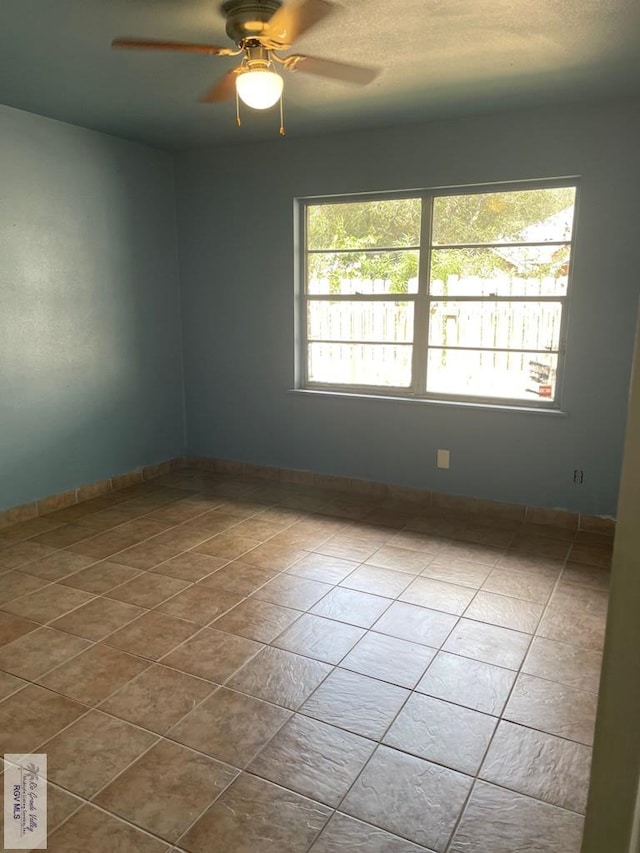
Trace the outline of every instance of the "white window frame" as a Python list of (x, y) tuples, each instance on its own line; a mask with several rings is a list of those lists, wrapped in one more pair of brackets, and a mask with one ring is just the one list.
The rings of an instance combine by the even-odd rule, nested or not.
[[(563, 178), (392, 192), (307, 197), (296, 199), (297, 293), (298, 309), (296, 319), (296, 387), (301, 390), (332, 393), (348, 396), (369, 396), (525, 409), (560, 410), (564, 381), (569, 306), (572, 289), (576, 226), (580, 187), (578, 177)], [(426, 389), (429, 345), (428, 331), (431, 303), (444, 301), (443, 296), (430, 293), (429, 271), (431, 266), (433, 208), (434, 200), (439, 197), (552, 189), (555, 188), (575, 188), (574, 216), (570, 240), (544, 241), (544, 245), (570, 246), (570, 259), (566, 294), (550, 296), (450, 296), (449, 301), (527, 302), (532, 303), (548, 302), (561, 303), (561, 319), (556, 372), (555, 395), (552, 399), (536, 398), (526, 399), (428, 392), (419, 389)], [(326, 204), (419, 198), (422, 202), (420, 245), (401, 247), (403, 251), (419, 251), (418, 292), (398, 294), (309, 294), (307, 284), (308, 255), (306, 225), (308, 207)], [(397, 301), (413, 303), (414, 335), (408, 346), (412, 346), (412, 381), (410, 387), (324, 383), (310, 381), (308, 375), (308, 353), (307, 322), (308, 304), (314, 301), (350, 302)], [(439, 244), (439, 248), (449, 249), (536, 246), (536, 242)], [(397, 251), (399, 247), (383, 247), (371, 251)], [(486, 347), (477, 347), (488, 352), (505, 350)], [(314, 250), (328, 253), (341, 250)], [(448, 346), (450, 350), (466, 348)]]

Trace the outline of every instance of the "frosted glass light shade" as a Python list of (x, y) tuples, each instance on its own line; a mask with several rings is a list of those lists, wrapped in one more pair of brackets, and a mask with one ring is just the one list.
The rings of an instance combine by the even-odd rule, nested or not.
[(272, 71), (262, 69), (246, 70), (236, 76), (236, 87), (239, 98), (248, 106), (255, 109), (266, 109), (272, 107), (280, 98), (283, 88), (283, 80), (281, 76)]

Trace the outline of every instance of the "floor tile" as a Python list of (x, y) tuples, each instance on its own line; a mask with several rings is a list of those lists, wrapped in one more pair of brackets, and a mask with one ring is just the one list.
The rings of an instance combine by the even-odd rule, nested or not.
[(426, 646), (410, 642), (394, 637), (369, 631), (357, 644), (341, 662), (340, 667), (404, 687), (413, 688), (435, 656), (436, 651)]
[(361, 539), (357, 537), (339, 534), (329, 539), (313, 550), (318, 551), (323, 554), (357, 562), (362, 562), (368, 559), (377, 549), (378, 545), (366, 540)]
[(443, 647), (447, 651), (488, 663), (513, 669), (517, 669), (523, 661), (531, 639), (530, 635), (484, 623), (462, 619), (453, 630)]
[(416, 689), (420, 692), (479, 711), (497, 716), (501, 714), (516, 678), (516, 672), (500, 667), (445, 652), (439, 652)]
[(215, 689), (214, 685), (188, 675), (160, 665), (153, 665), (125, 685), (100, 705), (100, 709), (144, 728), (164, 734), (203, 700)]
[(0, 669), (33, 681), (48, 671), (81, 652), (90, 645), (88, 641), (48, 627), (40, 627), (38, 630), (31, 632), (0, 648)]
[(15, 615), (0, 611), (0, 646), (4, 645), (40, 627), (39, 623), (34, 622)]
[(536, 629), (543, 611), (542, 605), (529, 601), (483, 591), (479, 591), (465, 612), (466, 618), (488, 623), (502, 627), (528, 633), (534, 633)]
[(55, 583), (28, 594), (17, 600), (2, 605), (4, 610), (40, 623), (46, 623), (91, 600), (91, 594)]
[(64, 551), (57, 551), (49, 555), (26, 565), (23, 570), (29, 574), (37, 576), (50, 581), (56, 581), (82, 569), (89, 565), (92, 561), (90, 558)]
[[(208, 810), (179, 843), (190, 853), (212, 853), (216, 848), (222, 853), (248, 853), (253, 850), (262, 853), (305, 853), (330, 816), (332, 811), (327, 807), (268, 782), (242, 774)], [(214, 839), (217, 847), (211, 847)]]
[(240, 521), (240, 522), (235, 528), (236, 532), (245, 535), (263, 542), (269, 539), (286, 529), (287, 523), (273, 519), (267, 519), (260, 516), (253, 515)]
[(570, 611), (561, 604), (555, 605), (551, 604), (544, 613), (537, 631), (537, 635), (553, 640), (565, 643), (596, 652), (603, 652), (606, 622), (602, 614), (588, 611), (584, 609)]
[(162, 659), (162, 663), (177, 669), (221, 684), (262, 649), (262, 645), (246, 638), (233, 635), (206, 627)]
[(438, 554), (448, 543), (445, 539), (427, 534), (404, 529), (393, 535), (387, 544), (392, 547), (399, 547), (408, 549), (428, 555), (431, 558)]
[[(555, 840), (577, 853), (588, 780), (591, 734), (606, 615), (609, 573), (596, 566), (612, 543), (592, 534), (483, 516), (476, 505), (424, 507), (397, 493), (334, 493), (331, 479), (315, 485), (241, 478), (238, 473), (182, 469), (16, 527), (13, 540), (0, 533), (0, 725), (7, 750), (51, 749), (57, 770), (81, 791), (112, 797), (122, 819), (84, 805), (81, 798), (50, 781), (50, 849), (66, 853), (120, 849), (146, 853), (341, 853), (361, 848), (364, 853), (556, 853)], [(88, 593), (83, 602), (52, 617), (50, 628), (8, 609), (21, 597), (54, 609), (70, 592)], [(186, 774), (191, 761), (239, 775), (225, 791), (203, 791), (209, 774)], [(19, 657), (25, 676), (2, 671), (2, 644), (12, 643), (6, 667), (14, 666), (15, 640), (25, 644)], [(35, 680), (50, 683), (71, 699), (24, 682), (31, 664)], [(164, 792), (158, 801), (143, 800), (154, 784)], [(79, 829), (80, 842), (65, 826), (67, 820)], [(344, 794), (349, 805), (332, 814)], [(573, 544), (574, 562), (562, 563)]]
[(424, 569), (430, 558), (424, 556), (421, 552), (391, 544), (385, 544), (375, 552), (366, 560), (366, 564), (417, 575)]
[(0, 753), (26, 753), (35, 752), (39, 746), (88, 710), (76, 702), (35, 685), (30, 685), (10, 696), (0, 703)]
[(581, 816), (525, 796), (479, 781), (474, 788), (469, 802), (450, 848), (450, 853), (511, 853), (518, 851), (533, 853), (578, 853), (581, 847), (583, 820)]
[(75, 812), (84, 805), (84, 801), (77, 797), (60, 788), (48, 781), (47, 786), (47, 831), (49, 836), (66, 820)]
[(277, 575), (275, 570), (261, 568), (244, 563), (239, 559), (228, 564), (211, 575), (199, 582), (199, 587), (224, 593), (245, 596), (249, 595)]
[(502, 549), (458, 541), (449, 544), (439, 553), (439, 558), (444, 561), (454, 558), (478, 563), (489, 566), (495, 566), (499, 559), (504, 556), (506, 552)]
[(236, 775), (236, 771), (216, 761), (177, 744), (163, 740), (147, 752), (96, 797), (95, 803), (174, 843), (230, 783)]
[(208, 589), (200, 584), (191, 586), (159, 605), (158, 610), (176, 617), (204, 625), (208, 624), (216, 618), (232, 608), (242, 600), (241, 595), (220, 592), (214, 589)]
[(608, 591), (611, 579), (611, 571), (599, 567), (568, 562), (561, 576), (560, 584), (575, 584), (588, 586), (601, 590)]
[(149, 835), (94, 807), (87, 805), (75, 814), (48, 838), (47, 850), (51, 853), (113, 853), (115, 851), (127, 853), (168, 853), (168, 844)]
[(528, 573), (539, 573), (557, 580), (562, 570), (564, 561), (561, 559), (554, 559), (529, 553), (523, 553), (512, 551), (508, 551), (497, 561), (496, 568), (505, 569), (511, 571), (518, 571)]
[(17, 569), (30, 563), (54, 553), (56, 549), (44, 545), (27, 541), (10, 545), (0, 551), (0, 567), (8, 569)]
[(215, 693), (181, 720), (169, 733), (169, 737), (235, 767), (243, 768), (276, 733), (291, 715), (290, 711), (255, 698), (224, 688), (219, 688)]
[(63, 585), (87, 591), (97, 595), (106, 593), (110, 590), (132, 579), (140, 574), (140, 570), (125, 566), (108, 560), (90, 565), (86, 568), (67, 576), (60, 581)]
[(91, 647), (76, 657), (53, 670), (38, 680), (42, 685), (86, 704), (93, 705), (98, 703), (137, 675), (148, 666), (148, 663), (121, 651), (100, 645)]
[(485, 591), (536, 602), (540, 604), (546, 604), (553, 590), (556, 580), (555, 573), (550, 576), (535, 573), (511, 571), (495, 568), (481, 587)]
[(0, 701), (15, 692), (22, 687), (23, 687), (28, 683), (21, 679), (5, 672), (0, 672)]
[(118, 555), (118, 562), (122, 564), (143, 570), (149, 570), (172, 557), (175, 553), (174, 549), (165, 546), (153, 540), (148, 540), (121, 551)]
[(564, 560), (569, 552), (570, 542), (538, 536), (529, 536), (525, 533), (517, 533), (509, 549), (516, 553), (531, 554), (552, 559)]
[(152, 572), (192, 582), (196, 582), (218, 570), (228, 563), (227, 559), (209, 556), (193, 551), (188, 551), (171, 558), (165, 562), (154, 567)]
[(384, 738), (385, 744), (459, 771), (473, 775), (477, 773), (497, 723), (497, 718), (428, 696), (414, 694), (408, 700)]
[(610, 546), (599, 547), (582, 543), (573, 543), (569, 556), (569, 562), (597, 567), (605, 570), (609, 569), (611, 565), (612, 551)]
[(239, 635), (268, 644), (300, 617), (301, 611), (294, 610), (255, 598), (251, 598), (238, 604), (211, 624), (212, 628)]
[(437, 648), (442, 645), (457, 622), (457, 618), (449, 614), (402, 602), (395, 602), (373, 626), (375, 631), (387, 634), (413, 642), (417, 642)]
[(2, 529), (2, 538), (0, 541), (0, 548), (3, 544), (6, 547), (15, 542), (27, 539), (46, 531), (55, 529), (57, 527), (61, 526), (61, 522), (56, 522), (44, 517), (38, 517), (29, 521), (20, 523), (14, 524), (9, 527)]
[(112, 589), (107, 593), (108, 597), (146, 608), (153, 608), (183, 590), (189, 585), (186, 581), (153, 573), (145, 572), (117, 587)]
[(597, 695), (562, 684), (522, 673), (518, 678), (504, 713), (505, 719), (588, 745), (592, 745), (597, 705)]
[(438, 853), (444, 852), (472, 784), (472, 779), (454, 771), (381, 745), (348, 794), (341, 807), (348, 814), (405, 837)]
[(125, 625), (131, 622), (145, 612), (142, 608), (111, 599), (100, 597), (93, 600), (60, 618), (54, 621), (51, 627), (92, 640), (98, 641)]
[(109, 635), (104, 641), (107, 645), (112, 646), (142, 657), (157, 660), (167, 654), (184, 641), (193, 635), (200, 627), (195, 623), (185, 621), (157, 611), (146, 612), (135, 621)]
[(91, 537), (67, 546), (67, 550), (92, 557), (97, 560), (112, 556), (130, 547), (140, 541), (140, 536), (130, 531), (126, 531), (119, 527), (119, 528), (99, 533)]
[(510, 527), (506, 527), (477, 523), (464, 524), (456, 533), (456, 539), (462, 541), (490, 547), (501, 548), (508, 548), (514, 538), (514, 530)]
[(0, 588), (0, 605), (5, 609), (5, 604), (20, 596), (24, 596), (46, 586), (49, 582), (45, 579), (16, 571), (6, 571), (2, 576), (2, 584)]
[(337, 806), (374, 750), (374, 742), (318, 721), (299, 715), (293, 716), (249, 765), (250, 772), (330, 806)]
[(243, 559), (249, 564), (265, 568), (274, 569), (280, 571), (284, 571), (307, 555), (308, 552), (299, 547), (283, 545), (278, 544), (274, 541), (261, 544), (247, 553)]
[(377, 739), (382, 737), (408, 696), (408, 690), (355, 673), (340, 669), (335, 669), (302, 706), (301, 712), (320, 720), (370, 738)]
[(533, 641), (529, 652), (522, 667), (524, 673), (559, 682), (580, 689), (597, 693), (599, 685), (602, 662), (602, 653), (581, 648), (541, 637), (535, 637)]
[(365, 628), (371, 627), (374, 623), (392, 603), (392, 599), (377, 596), (342, 587), (336, 587), (310, 609), (312, 613), (332, 619)]
[(355, 561), (346, 560), (318, 553), (312, 553), (305, 556), (287, 569), (287, 573), (330, 584), (337, 584), (346, 578), (358, 567), (359, 563)]
[[(197, 552), (230, 560), (236, 559), (248, 553), (251, 549), (255, 548), (260, 544), (259, 540), (244, 536), (234, 533), (234, 529), (232, 528), (224, 532), (215, 535), (198, 545), (194, 548)], [(239, 519), (235, 519), (236, 524)]]
[(285, 574), (275, 578), (254, 593), (254, 597), (276, 604), (301, 610), (307, 610), (319, 601), (332, 587), (328, 584)]
[(48, 756), (48, 778), (63, 787), (86, 798), (91, 798), (95, 793), (129, 765), (157, 739), (154, 735), (97, 711), (91, 711), (46, 743), (45, 750)]
[(237, 515), (233, 515), (216, 508), (214, 508), (187, 521), (183, 522), (189, 526), (193, 525), (198, 529), (205, 530), (209, 533), (210, 537), (228, 530), (234, 527), (239, 523), (240, 519)]
[(309, 853), (349, 853), (353, 851), (361, 851), (361, 853), (428, 853), (424, 847), (416, 845), (409, 841), (402, 839), (387, 832), (340, 813), (335, 813), (311, 849)]
[(362, 565), (347, 577), (340, 586), (391, 598), (397, 598), (406, 588), (412, 580), (412, 576), (406, 573), (380, 567), (368, 565)]
[(401, 595), (399, 600), (460, 616), (474, 597), (475, 591), (465, 587), (425, 577), (420, 577), (415, 579)]
[(229, 682), (227, 686), (293, 710), (297, 709), (318, 686), (332, 669), (330, 665), (282, 650), (270, 647), (266, 647), (238, 672)]
[(482, 779), (561, 807), (584, 814), (590, 773), (591, 749), (586, 746), (508, 722), (500, 722), (480, 773)]
[(302, 655), (329, 663), (337, 664), (366, 632), (360, 628), (314, 615), (305, 613), (278, 637), (272, 641), (272, 645)]

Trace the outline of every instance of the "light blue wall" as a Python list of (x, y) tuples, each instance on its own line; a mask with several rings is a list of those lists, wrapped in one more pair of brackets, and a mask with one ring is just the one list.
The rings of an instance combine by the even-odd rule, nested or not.
[(0, 510), (183, 453), (183, 395), (172, 156), (145, 147), (0, 106)]
[[(188, 152), (177, 157), (178, 216), (189, 454), (220, 457), (431, 488), (446, 492), (601, 514), (615, 513), (637, 302), (640, 288), (640, 244), (638, 226), (640, 110), (637, 100), (607, 104), (500, 114), (366, 132), (242, 145), (241, 137), (230, 147)], [(563, 416), (392, 401), (328, 398), (290, 393), (294, 380), (294, 290), (293, 199), (300, 196), (453, 185), (576, 175), (582, 178), (565, 383)], [(436, 448), (451, 449), (450, 471), (435, 469)], [(584, 485), (573, 485), (573, 469), (585, 469)]]

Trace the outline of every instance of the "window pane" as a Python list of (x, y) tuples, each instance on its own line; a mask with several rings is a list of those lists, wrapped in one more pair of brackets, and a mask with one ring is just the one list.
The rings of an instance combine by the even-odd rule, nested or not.
[(401, 302), (359, 302), (309, 301), (308, 308), (307, 336), (311, 340), (370, 341), (385, 342), (411, 342), (413, 337), (413, 303)]
[(541, 245), (533, 247), (506, 246), (488, 249), (433, 249), (431, 257), (431, 269), (430, 290), (433, 295), (456, 296), (562, 296), (567, 294), (570, 246)]
[(416, 293), (418, 289), (418, 251), (370, 252), (322, 253), (308, 254), (307, 285), (307, 292), (311, 294), (353, 294)]
[(537, 401), (554, 400), (555, 394), (557, 355), (518, 352), (501, 353), (473, 350), (452, 350), (434, 348), (429, 350), (428, 357), (427, 392), (461, 396), (473, 396)]
[(434, 201), (433, 228), (433, 242), (441, 244), (457, 244), (499, 242), (538, 242), (571, 240), (575, 192), (574, 186), (565, 188), (543, 189), (436, 197)]
[(421, 203), (420, 198), (352, 202), (333, 204), (311, 205), (307, 206), (307, 248), (312, 250), (386, 247), (419, 246)]
[(310, 343), (308, 361), (309, 381), (316, 383), (342, 384), (366, 386), (409, 387), (411, 379), (412, 345), (337, 344), (329, 343)]
[(429, 342), (431, 346), (480, 348), (503, 348), (523, 350), (558, 350), (559, 346), (562, 308), (561, 303), (553, 302), (531, 303), (515, 302), (461, 301), (432, 302), (429, 323)]

